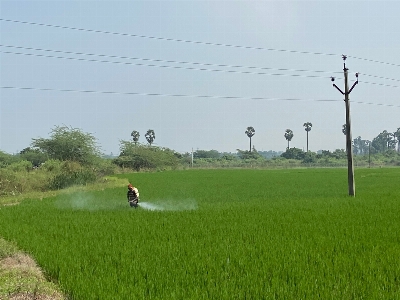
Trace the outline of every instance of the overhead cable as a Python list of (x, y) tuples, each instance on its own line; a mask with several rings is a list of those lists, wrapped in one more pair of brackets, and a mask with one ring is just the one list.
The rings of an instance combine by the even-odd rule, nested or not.
[(124, 36), (149, 39), (156, 40), (167, 41), (196, 44), (200, 45), (217, 46), (235, 48), (255, 50), (273, 51), (278, 52), (283, 52), (301, 54), (323, 55), (330, 56), (338, 56), (338, 54), (329, 53), (315, 52), (292, 50), (271, 48), (248, 46), (238, 45), (221, 43), (217, 43), (198, 41), (179, 39), (162, 37), (145, 35), (115, 32), (74, 27), (33, 22), (15, 20), (0, 18), (0, 21), (17, 23), (29, 25), (42, 26), (54, 28), (74, 30), (84, 32), (100, 33), (105, 34)]
[(341, 71), (329, 71), (313, 70), (299, 69), (277, 68), (267, 67), (245, 66), (239, 65), (217, 64), (207, 63), (193, 62), (183, 61), (167, 60), (148, 58), (131, 57), (123, 56), (110, 55), (79, 52), (57, 50), (38, 48), (9, 45), (0, 44), (0, 48), (2, 47), (27, 50), (38, 51), (67, 54), (78, 55), (92, 56), (121, 59), (136, 60), (155, 62), (169, 63), (184, 64), (189, 64), (205, 66), (236, 68), (244, 68), (262, 70), (274, 70), (279, 71), (300, 72), (304, 72), (327, 73), (331, 74), (334, 73), (344, 73)]
[[(226, 96), (204, 95), (197, 95), (175, 94), (150, 93), (136, 92), (123, 92), (109, 91), (87, 90), (60, 89), (45, 88), (29, 87), (5, 86), (0, 86), (1, 89), (18, 90), (28, 90), (41, 91), (62, 92), (79, 93), (100, 94), (124, 95), (143, 96), (169, 97), (192, 98), (221, 99), (244, 100), (253, 100), (276, 101), (297, 101), (302, 102), (302, 101), (325, 102), (340, 102), (343, 100), (327, 99), (311, 99), (289, 98), (277, 98), (255, 97)], [(351, 102), (353, 103), (362, 104), (383, 106), (392, 107), (400, 107), (397, 105), (377, 103), (367, 102), (360, 102)]]
[(293, 74), (271, 73), (260, 72), (242, 71), (232, 70), (210, 69), (203, 68), (185, 67), (165, 65), (146, 64), (140, 63), (125, 62), (115, 61), (102, 60), (90, 59), (71, 57), (58, 56), (39, 54), (27, 53), (7, 51), (0, 51), (0, 53), (9, 54), (49, 58), (61, 59), (79, 61), (93, 62), (126, 65), (137, 66), (141, 66), (161, 68), (190, 70), (199, 71), (217, 72), (224, 73), (248, 74), (253, 75), (279, 76), (297, 77), (316, 78), (332, 78), (329, 76), (307, 75)]
[[(31, 25), (48, 27), (86, 32), (98, 33), (131, 37), (165, 41), (171, 41), (175, 42), (197, 44), (202, 45), (217, 46), (234, 48), (255, 50), (259, 50), (279, 52), (284, 52), (298, 54), (325, 55), (323, 56), (340, 56), (343, 54), (330, 53), (316, 52), (295, 50), (260, 47), (249, 46), (239, 45), (220, 43), (215, 43), (209, 42), (188, 40), (172, 38), (144, 35), (125, 33), (108, 31), (75, 27), (33, 22), (0, 18), (0, 21)], [(346, 57), (360, 60), (393, 66), (400, 67), (400, 64), (386, 62), (365, 58), (349, 55)]]

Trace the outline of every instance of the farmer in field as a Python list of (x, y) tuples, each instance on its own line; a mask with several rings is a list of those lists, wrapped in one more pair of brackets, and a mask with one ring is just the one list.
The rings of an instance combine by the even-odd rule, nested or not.
[(139, 200), (139, 193), (137, 188), (136, 188), (131, 184), (129, 184), (128, 187), (127, 198), (129, 203), (131, 207), (133, 207), (137, 208)]

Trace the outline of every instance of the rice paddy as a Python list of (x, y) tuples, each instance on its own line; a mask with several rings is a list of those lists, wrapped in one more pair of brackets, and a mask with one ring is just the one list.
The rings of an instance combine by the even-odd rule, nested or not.
[(356, 198), (347, 196), (347, 169), (243, 170), (193, 170), (123, 175), (139, 189), (143, 205), (135, 209), (128, 206), (125, 187), (66, 194), (40, 200), (26, 200), (18, 205), (0, 207), (0, 235), (34, 257), (49, 279), (57, 283), (73, 299), (397, 299), (400, 292), (400, 194), (398, 187), (400, 169), (356, 169)]

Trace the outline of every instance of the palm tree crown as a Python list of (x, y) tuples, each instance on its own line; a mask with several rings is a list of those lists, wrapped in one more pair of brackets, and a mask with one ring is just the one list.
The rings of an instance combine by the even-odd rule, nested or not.
[(308, 151), (308, 134), (310, 130), (311, 132), (312, 124), (311, 122), (307, 122), (302, 125), (305, 127), (305, 131), (307, 132), (307, 153)]
[(139, 132), (134, 130), (135, 131), (132, 131), (131, 135), (133, 140), (135, 143), (135, 145), (138, 141), (140, 136)]
[(251, 127), (247, 127), (247, 131), (246, 129), (245, 134), (249, 137), (250, 141), (250, 150), (249, 150), (251, 153), (251, 137), (254, 136), (255, 132), (255, 129), (254, 128), (250, 126)]
[(286, 129), (284, 136), (288, 142), (288, 147), (287, 147), (289, 150), (289, 143), (293, 137), (294, 135), (292, 130), (288, 129)]
[(145, 137), (146, 139), (150, 146), (152, 146), (150, 145), (154, 142), (155, 138), (155, 134), (154, 130), (150, 129), (146, 132)]

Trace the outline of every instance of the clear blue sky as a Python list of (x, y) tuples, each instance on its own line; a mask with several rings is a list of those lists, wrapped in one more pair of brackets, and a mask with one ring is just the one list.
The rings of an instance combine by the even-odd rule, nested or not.
[[(0, 89), (0, 151), (15, 153), (30, 145), (32, 138), (48, 137), (52, 127), (66, 125), (93, 134), (104, 152), (118, 154), (120, 140), (131, 140), (130, 133), (134, 130), (141, 132), (140, 142), (144, 143), (146, 130), (155, 130), (157, 145), (183, 152), (199, 149), (233, 152), (248, 148), (249, 140), (244, 132), (248, 126), (254, 126), (256, 133), (252, 140), (257, 150), (284, 151), (287, 144), (283, 134), (287, 128), (295, 133), (290, 147), (306, 148), (306, 134), (302, 123), (311, 122), (313, 126), (309, 136), (310, 151), (345, 149), (345, 138), (341, 129), (346, 120), (343, 96), (333, 87), (329, 77), (337, 76), (336, 84), (344, 90), (342, 53), (348, 55), (347, 64), (351, 85), (355, 80), (355, 72), (360, 72), (360, 82), (351, 93), (352, 135), (371, 140), (385, 129), (392, 132), (399, 128), (400, 52), (400, 1), (116, 1), (0, 1), (0, 41), (1, 87), (33, 88), (33, 90)], [(231, 96), (240, 98), (201, 98), (195, 96)], [(161, 94), (165, 96), (134, 95), (128, 93)], [(78, 93), (84, 89), (100, 93)], [(166, 96), (172, 94), (182, 94), (190, 97)], [(245, 47), (229, 47), (216, 44), (236, 45)], [(276, 69), (305, 70), (309, 71), (289, 71)], [(282, 100), (290, 98), (304, 101)], [(86, 29), (75, 30), (60, 27)], [(329, 102), (315, 100), (337, 100)]]

